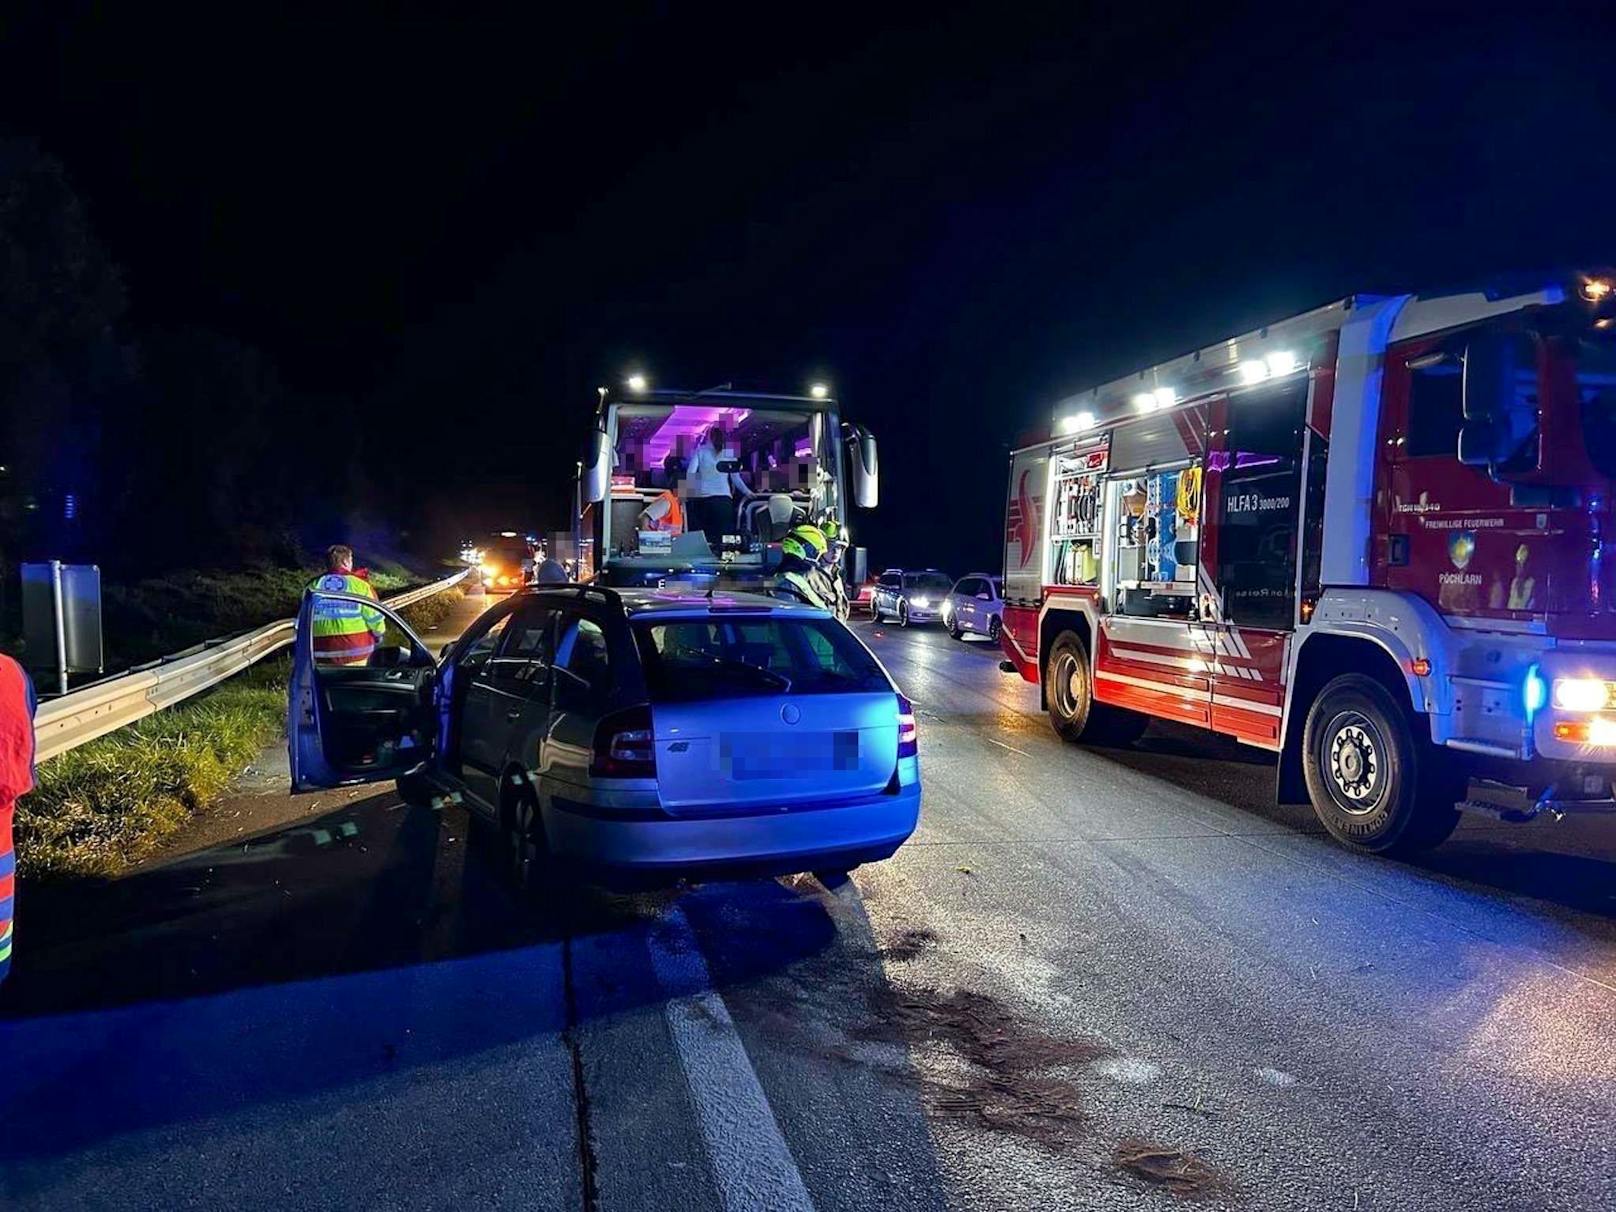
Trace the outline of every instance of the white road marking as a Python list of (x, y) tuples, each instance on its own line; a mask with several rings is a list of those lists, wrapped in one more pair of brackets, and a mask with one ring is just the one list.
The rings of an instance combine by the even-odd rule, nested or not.
[(1113, 1057), (1100, 1062), (1096, 1067), (1102, 1075), (1113, 1081), (1124, 1085), (1141, 1086), (1151, 1084), (1160, 1074), (1160, 1067), (1154, 1063), (1140, 1058), (1128, 1057)]
[(651, 936), (647, 947), (658, 981), (670, 995), (665, 1006), (665, 1016), (696, 1112), (703, 1142), (726, 1212), (749, 1212), (754, 1209), (813, 1212), (813, 1204), (723, 999), (711, 987), (711, 978), (687, 918), (675, 907)]
[(1297, 1079), (1290, 1073), (1272, 1067), (1253, 1068), (1253, 1075), (1266, 1084), (1282, 1088), (1294, 1085)]
[(1026, 757), (1031, 757), (1032, 755), (1024, 751), (989, 737), (982, 737), (989, 743), (1017, 754)]

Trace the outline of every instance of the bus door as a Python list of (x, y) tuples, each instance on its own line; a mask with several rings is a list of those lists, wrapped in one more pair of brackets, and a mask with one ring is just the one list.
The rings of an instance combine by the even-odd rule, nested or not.
[(1279, 748), (1287, 650), (1294, 627), (1307, 425), (1308, 376), (1302, 371), (1280, 380), (1235, 392), (1213, 404), (1210, 449), (1201, 488), (1204, 520), (1201, 560), (1202, 598), (1199, 611), (1209, 647), (1205, 656), (1211, 675), (1211, 727), (1262, 747)]

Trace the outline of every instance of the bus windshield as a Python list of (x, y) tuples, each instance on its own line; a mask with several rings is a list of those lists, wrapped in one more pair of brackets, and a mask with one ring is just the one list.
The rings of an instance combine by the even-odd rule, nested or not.
[[(695, 530), (686, 505), (692, 497), (712, 497), (715, 487), (733, 500), (736, 533), (754, 543), (778, 539), (794, 522), (841, 516), (834, 414), (817, 411), (700, 404), (623, 403), (615, 405), (615, 460), (611, 488), (611, 552), (624, 555), (649, 554), (662, 549), (662, 536)], [(710, 465), (698, 476), (696, 456), (706, 438), (715, 428), (723, 433), (723, 476), (716, 476)], [(670, 493), (682, 504), (677, 513), (666, 499)]]

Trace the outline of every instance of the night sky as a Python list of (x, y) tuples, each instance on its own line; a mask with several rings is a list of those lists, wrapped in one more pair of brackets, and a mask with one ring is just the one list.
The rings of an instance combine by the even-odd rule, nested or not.
[[(133, 326), (205, 323), (264, 351), (299, 390), (340, 393), (378, 417), (374, 475), (393, 499), (468, 519), (557, 527), (596, 385), (643, 366), (660, 386), (736, 385), (795, 391), (821, 376), (882, 442), (883, 506), (854, 523), (876, 562), (998, 568), (1005, 451), (1060, 395), (1348, 293), (1470, 282), (1503, 270), (1612, 261), (1616, 182), (1616, 45), (1590, 9), (1511, 6), (1521, 17), (1485, 17), (1480, 6), (1309, 5), (1307, 19), (1215, 15), (1219, 6), (1059, 6), (1042, 18), (1005, 4), (975, 9), (778, 7), (606, 6), (457, 24), (398, 16), (153, 19), (145, 5), (55, 5), (3, 21), (3, 122), (61, 160), (126, 281)], [(291, 434), (265, 457), (313, 458)]]

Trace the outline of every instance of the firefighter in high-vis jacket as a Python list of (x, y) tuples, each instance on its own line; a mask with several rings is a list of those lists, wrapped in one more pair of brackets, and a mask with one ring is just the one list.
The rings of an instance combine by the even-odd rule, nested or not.
[(827, 518), (820, 525), (828, 544), (827, 550), (818, 563), (826, 591), (830, 598), (832, 611), (837, 618), (845, 622), (851, 616), (851, 603), (847, 593), (845, 573), (848, 538), (846, 529), (834, 520)]
[(781, 560), (773, 592), (776, 597), (834, 611), (834, 601), (818, 564), (830, 546), (820, 527), (810, 524), (801, 524), (789, 531), (781, 542)]
[(31, 682), (20, 666), (9, 657), (0, 654), (0, 982), (4, 981), (10, 967), (14, 936), (13, 924), (15, 899), (16, 863), (13, 841), (13, 820), (16, 800), (33, 789), (35, 698)]
[[(367, 662), (386, 632), (385, 617), (381, 611), (357, 602), (317, 597), (313, 610), (312, 643), (314, 659), (321, 664), (363, 665)], [(328, 549), (328, 572), (311, 582), (310, 589), (377, 599), (377, 595), (368, 581), (354, 574), (354, 553), (350, 547), (338, 543)]]

